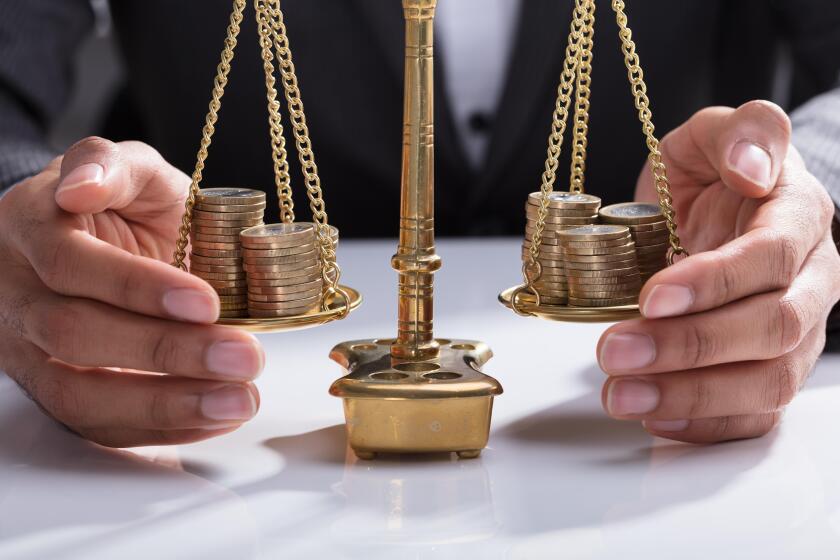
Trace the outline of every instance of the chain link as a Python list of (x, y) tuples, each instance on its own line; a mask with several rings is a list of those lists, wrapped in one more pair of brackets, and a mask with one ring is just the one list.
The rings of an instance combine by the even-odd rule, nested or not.
[(212, 95), (202, 132), (202, 137), (188, 196), (185, 202), (185, 210), (179, 230), (179, 237), (177, 241), (172, 264), (182, 270), (186, 271), (185, 258), (191, 226), (193, 209), (203, 176), (203, 172), (209, 149), (218, 119), (218, 115), (234, 56), (246, 4), (246, 0), (234, 0), (232, 11), (220, 63), (217, 67), (217, 74), (214, 80)]
[(584, 26), (581, 32), (581, 43), (578, 52), (578, 65), (576, 74), (574, 127), (573, 132), (573, 150), (571, 163), (570, 192), (584, 193), (589, 123), (590, 93), (594, 38), (595, 10), (595, 1), (591, 0), (588, 4), (584, 20)]
[(280, 110), (280, 104), (277, 99), (274, 58), (272, 50), (272, 27), (265, 0), (254, 0), (254, 4), (266, 83), (272, 151), (274, 166), (275, 182), (279, 203), (280, 220), (284, 223), (292, 223), (295, 219), (285, 138), (283, 132)]
[(622, 45), (622, 50), (635, 103), (646, 139), (646, 143), (649, 150), (649, 160), (662, 213), (666, 219), (669, 232), (669, 239), (671, 247), (668, 254), (669, 263), (673, 263), (675, 255), (688, 255), (687, 251), (681, 246), (680, 239), (677, 233), (677, 225), (666, 167), (662, 160), (659, 141), (655, 134), (655, 129), (652, 119), (652, 113), (643, 74), (635, 44), (632, 39), (632, 32), (628, 26), (628, 20), (625, 10), (625, 2), (621, 0), (612, 0), (612, 8), (616, 14), (616, 19), (619, 29), (619, 35)]
[(331, 235), (319, 176), (308, 128), (302, 100), (279, 0), (268, 0), (269, 4), (267, 10), (271, 21), (273, 41), (278, 62), (299, 159), (301, 165), (319, 244), (323, 278), (325, 287), (325, 295), (321, 304), (325, 306), (330, 295), (339, 295), (343, 298), (349, 298), (338, 286), (341, 273), (336, 261), (335, 247)]

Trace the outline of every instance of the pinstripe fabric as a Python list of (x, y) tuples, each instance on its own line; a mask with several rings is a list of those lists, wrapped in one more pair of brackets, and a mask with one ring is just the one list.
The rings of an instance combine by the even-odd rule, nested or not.
[(815, 98), (797, 110), (791, 115), (794, 133), (793, 143), (801, 153), (811, 173), (823, 183), (831, 195), (836, 206), (840, 207), (840, 86), (834, 90)]

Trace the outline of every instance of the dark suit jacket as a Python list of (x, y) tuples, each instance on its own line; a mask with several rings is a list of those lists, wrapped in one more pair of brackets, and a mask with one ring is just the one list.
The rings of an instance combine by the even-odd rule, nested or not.
[[(284, 0), (283, 5), (330, 216), (346, 235), (369, 236), (394, 235), (397, 230), (402, 106), (403, 22), (399, 0)], [(834, 0), (637, 0), (628, 2), (628, 12), (649, 87), (656, 124), (661, 133), (672, 129), (701, 107), (716, 104), (737, 105), (749, 99), (771, 97), (778, 45), (788, 41), (794, 55), (793, 106), (832, 86), (840, 70), (840, 4)], [(494, 119), (487, 165), (474, 174), (459, 147), (443, 92), (443, 72), (437, 72), (436, 136), (437, 224), (440, 235), (491, 235), (520, 233), (526, 193), (537, 190), (573, 0), (524, 0), (518, 37), (509, 68), (501, 109)], [(128, 85), (115, 104), (104, 134), (116, 139), (143, 139), (159, 149), (166, 158), (189, 174), (192, 168), (231, 4), (230, 0), (118, 0), (110, 4), (128, 70)], [(5, 112), (0, 103), (0, 137), (25, 139), (28, 150), (61, 109), (69, 88), (68, 66), (74, 46), (89, 28), (91, 18), (86, 0), (10, 0), (0, 4), (0, 89), (6, 92)], [(614, 17), (608, 2), (598, 2), (587, 190), (603, 197), (606, 203), (629, 200), (646, 153), (621, 58)], [(273, 191), (262, 69), (250, 1), (206, 174), (206, 185), (246, 185)], [(5, 169), (8, 179), (32, 169)], [(564, 159), (558, 186), (562, 188), (568, 166)], [(298, 191), (298, 208), (306, 206), (304, 195)]]

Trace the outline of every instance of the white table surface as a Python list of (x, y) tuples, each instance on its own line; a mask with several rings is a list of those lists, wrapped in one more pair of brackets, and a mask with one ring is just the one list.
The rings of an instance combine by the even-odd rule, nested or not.
[(74, 437), (44, 417), (7, 378), (0, 379), (0, 559), (117, 559), (386, 558), (390, 559), (681, 558), (840, 558), (840, 443), (835, 426), (840, 422), (840, 356), (824, 356), (814, 376), (789, 409), (781, 428), (761, 439), (711, 446), (675, 444), (648, 436), (637, 423), (612, 421), (602, 412), (599, 394), (603, 377), (593, 357), (596, 341), (604, 326), (551, 323), (517, 317), (496, 302), (497, 291), (517, 282), (518, 241), (496, 241), (438, 243), (445, 267), (437, 275), (436, 332), (440, 336), (486, 340), (497, 354), (484, 369), (502, 382), (506, 392), (496, 399), (491, 442), (480, 459), (460, 461), (444, 456), (359, 461), (346, 451), (341, 402), (327, 394), (329, 384), (343, 373), (326, 355), (335, 342), (351, 339), (395, 335), (395, 274), (388, 266), (395, 242), (344, 243), (340, 254), (346, 282), (364, 291), (366, 303), (346, 321), (312, 330), (263, 336), (269, 364), (259, 383), (263, 406), (256, 419), (232, 435), (188, 446), (127, 451), (107, 450)]

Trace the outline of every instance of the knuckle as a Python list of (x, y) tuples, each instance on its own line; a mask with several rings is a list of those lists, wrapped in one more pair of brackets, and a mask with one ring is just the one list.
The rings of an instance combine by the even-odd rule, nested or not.
[(739, 289), (741, 275), (737, 269), (736, 261), (732, 259), (719, 259), (718, 274), (714, 275), (715, 288), (714, 293), (718, 296), (721, 303), (735, 300), (740, 298)]
[(147, 347), (150, 348), (149, 355), (154, 370), (158, 372), (176, 373), (180, 370), (181, 348), (174, 338), (165, 332), (161, 331), (156, 331), (149, 334), (149, 342)]
[(767, 407), (768, 412), (779, 410), (791, 402), (798, 393), (800, 388), (800, 366), (792, 359), (788, 357), (784, 357), (778, 360), (771, 373), (772, 380), (768, 386)]
[(745, 111), (755, 120), (759, 121), (763, 124), (769, 124), (775, 127), (780, 134), (785, 135), (789, 135), (791, 130), (791, 124), (790, 119), (783, 109), (776, 104), (766, 100), (752, 100), (742, 105), (738, 110)]
[(46, 353), (72, 363), (79, 355), (79, 349), (77, 333), (80, 323), (80, 312), (75, 305), (66, 303), (53, 303), (43, 300), (32, 305), (27, 329), (31, 339)]
[(715, 337), (711, 331), (705, 327), (700, 325), (695, 321), (690, 321), (685, 331), (684, 344), (683, 344), (686, 367), (690, 369), (700, 367), (708, 362), (717, 352), (717, 345)]
[(69, 237), (61, 236), (52, 243), (40, 244), (33, 248), (33, 261), (39, 276), (46, 286), (56, 292), (67, 293), (72, 283), (72, 279), (78, 275), (79, 267), (79, 260), (76, 255)]
[(777, 313), (776, 328), (778, 332), (778, 355), (783, 354), (798, 346), (806, 334), (808, 329), (807, 313), (802, 305), (799, 301), (789, 297), (783, 297), (779, 302), (777, 309)]
[(84, 408), (80, 403), (78, 396), (70, 384), (65, 382), (58, 376), (37, 376), (31, 383), (29, 392), (31, 396), (47, 414), (59, 422), (70, 427), (76, 427), (84, 424), (85, 420)]
[(75, 143), (66, 151), (62, 164), (62, 170), (67, 165), (78, 165), (80, 159), (88, 159), (92, 157), (105, 157), (115, 155), (118, 150), (117, 145), (106, 139), (95, 136), (89, 136)]
[(711, 393), (706, 383), (703, 382), (700, 375), (692, 376), (691, 386), (690, 387), (691, 391), (690, 404), (687, 418), (701, 418), (706, 417), (712, 403)]
[(790, 236), (785, 234), (777, 233), (771, 237), (770, 242), (773, 249), (771, 252), (772, 257), (771, 268), (775, 276), (776, 284), (780, 286), (786, 286), (791, 284), (798, 273), (803, 257), (800, 245), (795, 239)]
[(172, 402), (169, 394), (162, 390), (156, 390), (152, 395), (147, 407), (148, 421), (150, 426), (156, 428), (166, 428), (177, 427), (175, 424), (175, 416), (171, 405)]

